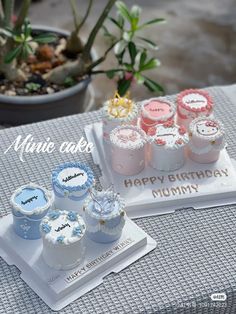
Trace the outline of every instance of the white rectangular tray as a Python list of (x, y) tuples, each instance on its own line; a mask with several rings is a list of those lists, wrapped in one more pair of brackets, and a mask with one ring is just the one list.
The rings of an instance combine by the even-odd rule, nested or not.
[(236, 203), (236, 171), (226, 150), (225, 149), (221, 152), (219, 160), (213, 164), (198, 164), (187, 158), (185, 165), (179, 170), (171, 172), (166, 172), (158, 171), (148, 166), (139, 174), (134, 176), (123, 176), (114, 172), (111, 167), (109, 152), (109, 146), (103, 145), (102, 130), (102, 123), (95, 123), (85, 127), (85, 131), (87, 140), (94, 143), (95, 147), (92, 153), (93, 160), (95, 164), (99, 165), (102, 173), (100, 180), (101, 185), (105, 188), (114, 183), (115, 189), (125, 198), (127, 206), (126, 211), (130, 218), (135, 218), (170, 213), (180, 209), (192, 207), (198, 209), (220, 206)]
[(8, 215), (0, 219), (1, 228), (0, 229), (0, 256), (10, 265), (15, 265), (21, 272), (21, 277), (39, 296), (52, 310), (59, 310), (66, 306), (73, 301), (103, 283), (103, 278), (112, 273), (117, 273), (149, 252), (153, 250), (156, 246), (156, 242), (127, 217), (126, 222), (121, 237), (118, 241), (107, 244), (98, 244), (86, 238), (86, 255), (81, 265), (72, 270), (64, 271), (58, 271), (51, 268), (46, 265), (42, 257), (42, 240), (26, 240), (22, 239), (15, 234), (12, 227), (12, 215)]

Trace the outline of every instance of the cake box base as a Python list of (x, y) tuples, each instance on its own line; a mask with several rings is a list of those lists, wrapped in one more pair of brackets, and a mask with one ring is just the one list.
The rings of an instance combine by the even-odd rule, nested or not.
[(211, 164), (198, 164), (191, 160), (186, 155), (186, 161), (183, 167), (175, 171), (171, 171), (167, 172), (155, 170), (151, 166), (147, 166), (142, 172), (134, 176), (126, 176), (117, 174), (111, 167), (109, 144), (104, 144), (102, 136), (102, 123), (98, 122), (85, 127), (85, 133), (88, 141), (93, 143), (95, 147), (92, 153), (94, 163), (100, 167), (102, 175), (100, 178), (100, 182), (104, 189), (113, 184), (115, 189), (126, 200), (126, 212), (130, 218), (135, 218), (173, 213), (175, 210), (187, 208), (201, 209), (236, 203), (236, 171), (232, 162), (226, 150), (221, 151), (219, 160)]
[(156, 242), (132, 221), (126, 217), (125, 225), (120, 239), (112, 243), (104, 244), (96, 243), (86, 238), (87, 249), (84, 259), (81, 264), (72, 270), (64, 271), (58, 271), (46, 265), (42, 257), (42, 240), (25, 240), (16, 235), (12, 227), (12, 216), (10, 214), (0, 219), (1, 226), (0, 233), (0, 256), (10, 265), (15, 265), (21, 272), (21, 277), (50, 308), (57, 311), (63, 308), (86, 293), (103, 283), (103, 279), (111, 273), (118, 273), (125, 268), (137, 260), (151, 251), (156, 248)]

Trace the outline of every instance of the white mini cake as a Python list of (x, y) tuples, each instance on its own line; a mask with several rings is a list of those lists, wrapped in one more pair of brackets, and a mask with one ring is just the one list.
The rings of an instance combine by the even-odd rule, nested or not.
[(118, 93), (116, 93), (113, 99), (110, 100), (105, 103), (103, 109), (103, 137), (106, 142), (109, 142), (109, 137), (112, 130), (118, 126), (119, 126), (123, 124), (132, 125), (136, 125), (139, 112), (138, 108), (136, 105), (127, 95), (123, 97), (120, 97)]
[(158, 170), (165, 171), (171, 171), (176, 170), (180, 168), (184, 165), (185, 159), (185, 154), (184, 149), (189, 140), (185, 127), (181, 126), (177, 126), (173, 121), (169, 121), (162, 125), (159, 125), (155, 128), (149, 130), (150, 139), (150, 165), (154, 168)]
[(225, 137), (223, 124), (219, 121), (215, 119), (206, 117), (200, 117), (200, 118), (193, 120), (190, 126), (190, 140), (188, 148), (189, 157), (193, 160), (199, 163), (208, 163), (215, 162), (219, 157), (220, 152), (225, 146)]
[(86, 201), (84, 208), (84, 217), (86, 225), (87, 230), (87, 234), (90, 239), (96, 242), (103, 243), (108, 243), (117, 240), (121, 235), (125, 222), (125, 214), (124, 210), (125, 204), (123, 199), (119, 195), (109, 188), (108, 190), (99, 192), (100, 191), (94, 191)]
[(77, 266), (83, 258), (85, 250), (84, 247), (84, 242), (83, 240), (86, 229), (85, 224), (82, 218), (78, 213), (74, 212), (62, 211), (56, 210), (48, 213), (41, 223), (40, 228), (43, 241), (43, 258), (47, 265), (58, 270), (64, 270), (71, 269)]
[(134, 126), (121, 126), (116, 128), (112, 131), (110, 136), (111, 146), (111, 158), (112, 166), (113, 170), (120, 174), (125, 175), (134, 175), (140, 172), (144, 169), (145, 165), (145, 148), (147, 141), (145, 132), (139, 128)]
[(195, 119), (202, 116), (209, 116), (212, 114), (213, 108), (213, 101), (209, 93), (203, 90), (191, 89), (187, 90), (185, 90), (178, 94), (177, 99), (177, 124), (182, 125), (183, 125), (188, 129), (191, 122)]
[(55, 199), (55, 208), (62, 210), (68, 210), (81, 211), (83, 203), (89, 192), (89, 189), (93, 186), (94, 182), (94, 176), (92, 171), (87, 165), (77, 162), (72, 163), (66, 163), (62, 165), (57, 167), (52, 173), (52, 186), (54, 191)]

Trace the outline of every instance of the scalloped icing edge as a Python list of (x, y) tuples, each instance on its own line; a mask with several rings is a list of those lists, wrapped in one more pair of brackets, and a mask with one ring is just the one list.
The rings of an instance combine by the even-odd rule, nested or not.
[[(131, 150), (135, 150), (139, 149), (143, 147), (147, 144), (148, 140), (146, 133), (138, 126), (127, 125), (125, 126), (119, 126), (112, 130), (112, 131), (110, 134), (110, 142), (115, 146), (124, 149)], [(118, 144), (114, 137), (116, 132), (123, 129), (130, 129), (136, 131), (140, 134), (142, 138), (142, 143), (141, 141), (140, 145), (132, 145), (130, 144), (128, 145), (124, 143), (120, 143)]]
[[(177, 106), (182, 108), (190, 112), (211, 112), (213, 109), (214, 103), (212, 98), (210, 94), (207, 92), (203, 90), (197, 89), (186, 89), (178, 94), (177, 97)], [(188, 95), (191, 94), (199, 94), (207, 99), (207, 105), (200, 108), (194, 110), (190, 107), (185, 104), (182, 100), (184, 96)], [(208, 109), (207, 106), (210, 106), (211, 108), (212, 109)]]
[[(17, 211), (27, 216), (37, 215), (41, 214), (52, 206), (54, 199), (53, 193), (43, 187), (40, 186), (34, 183), (29, 182), (31, 183), (27, 184), (26, 184), (22, 186), (21, 186), (15, 190), (11, 197), (10, 202), (13, 208)], [(47, 204), (41, 207), (36, 207), (32, 212), (26, 211), (18, 204), (14, 201), (15, 197), (21, 193), (25, 188), (28, 188), (39, 189), (43, 191), (45, 196), (47, 199)]]
[[(168, 120), (175, 115), (176, 111), (176, 107), (174, 103), (170, 101), (163, 97), (158, 97), (160, 98), (151, 98), (147, 100), (145, 100), (139, 103), (140, 107), (141, 107), (141, 111), (144, 117), (145, 117), (152, 120), (157, 122), (160, 121), (164, 121), (164, 122)], [(165, 103), (169, 104), (172, 110), (173, 111), (168, 114), (157, 118), (152, 117), (145, 109), (144, 106), (152, 101), (156, 101)]]
[[(72, 192), (76, 192), (89, 189), (94, 183), (94, 179), (95, 181), (94, 175), (90, 167), (82, 163), (76, 162), (69, 162), (61, 165), (60, 165), (52, 171), (52, 184), (64, 191)], [(58, 174), (63, 170), (70, 167), (70, 168), (74, 167), (76, 168), (77, 167), (85, 171), (86, 171), (88, 178), (86, 182), (82, 185), (72, 186), (68, 186), (61, 184), (58, 180)]]
[[(54, 246), (58, 246), (61, 247), (69, 245), (81, 240), (85, 234), (86, 230), (86, 225), (82, 217), (77, 213), (77, 218), (78, 226), (84, 226), (83, 231), (83, 232), (79, 237), (78, 235), (65, 238), (65, 240), (61, 243), (57, 242), (57, 238), (50, 236), (50, 231), (49, 233), (45, 233), (42, 229), (41, 227), (43, 223), (48, 223), (51, 221), (55, 221), (62, 215), (68, 215), (69, 211), (63, 210), (64, 211), (58, 210), (60, 214), (57, 219), (52, 219), (47, 215), (45, 216), (41, 222), (40, 227), (40, 232), (43, 239), (44, 239), (50, 244)], [(74, 222), (72, 221), (68, 219), (68, 222)]]

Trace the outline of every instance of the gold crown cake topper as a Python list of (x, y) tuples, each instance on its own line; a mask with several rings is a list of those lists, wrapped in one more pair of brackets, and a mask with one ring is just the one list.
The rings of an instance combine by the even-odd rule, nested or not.
[(124, 97), (121, 97), (117, 91), (116, 91), (113, 98), (109, 100), (109, 114), (110, 114), (116, 118), (123, 118), (128, 116), (131, 111), (132, 113), (133, 103), (133, 102), (130, 97), (130, 93), (128, 92), (126, 93)]

